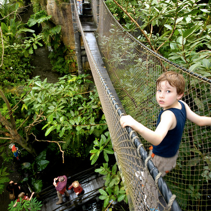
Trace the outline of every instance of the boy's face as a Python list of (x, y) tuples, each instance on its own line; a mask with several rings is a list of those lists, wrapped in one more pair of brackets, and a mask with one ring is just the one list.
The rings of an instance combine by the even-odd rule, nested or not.
[(156, 98), (157, 101), (161, 108), (166, 109), (176, 107), (178, 106), (178, 101), (183, 95), (184, 94), (179, 95), (178, 96), (176, 87), (171, 86), (168, 82), (169, 81), (161, 81), (157, 87)]

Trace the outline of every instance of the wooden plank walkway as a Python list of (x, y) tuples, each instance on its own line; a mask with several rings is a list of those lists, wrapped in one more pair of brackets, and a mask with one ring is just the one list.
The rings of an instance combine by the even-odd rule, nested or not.
[(118, 103), (118, 104), (122, 109), (124, 112), (124, 108), (123, 108), (121, 103), (118, 97), (111, 81), (107, 71), (105, 67), (105, 65), (102, 59), (102, 58), (97, 42), (94, 32), (85, 32), (84, 34), (90, 50), (92, 54), (92, 58), (93, 57), (96, 64), (101, 73), (101, 75), (104, 79), (109, 88), (109, 89), (112, 93)]
[(59, 205), (55, 205), (58, 200), (58, 199), (55, 188), (52, 190), (52, 194), (50, 194), (48, 198), (47, 198), (43, 201), (43, 205), (41, 209), (41, 211), (52, 211), (56, 210), (60, 211), (65, 210), (69, 211), (72, 210), (81, 210), (79, 211), (85, 210), (85, 206), (84, 204), (91, 199), (96, 198), (99, 194), (99, 193), (98, 189), (103, 187), (105, 181), (103, 180), (103, 176), (100, 176), (96, 177), (96, 175), (94, 175), (89, 178), (88, 178), (83, 181), (79, 181), (85, 192), (83, 196), (77, 197), (74, 191), (72, 190), (67, 190), (70, 195), (69, 199), (64, 196), (63, 197), (63, 203)]
[(94, 32), (98, 29), (97, 28), (94, 22), (82, 22), (81, 24), (84, 32)]

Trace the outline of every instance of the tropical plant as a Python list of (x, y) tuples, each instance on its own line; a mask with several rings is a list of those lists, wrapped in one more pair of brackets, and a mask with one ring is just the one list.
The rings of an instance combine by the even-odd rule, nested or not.
[(30, 201), (26, 200), (23, 202), (21, 198), (19, 203), (17, 203), (17, 206), (13, 207), (16, 202), (17, 201), (11, 201), (11, 203), (9, 205), (8, 210), (11, 211), (36, 211), (41, 210), (42, 205), (41, 202), (39, 202), (36, 198), (32, 198)]
[(105, 185), (105, 189), (100, 189), (99, 191), (101, 194), (100, 199), (105, 201), (104, 202), (104, 208), (108, 206), (109, 207), (113, 204), (111, 203), (109, 204), (110, 201), (116, 202), (120, 202), (124, 200), (127, 204), (127, 197), (125, 191), (124, 185), (121, 178), (120, 173), (117, 169), (117, 164), (115, 163), (112, 167), (112, 171), (108, 165), (109, 159), (108, 153), (110, 155), (114, 154), (112, 147), (110, 136), (109, 132), (108, 131), (103, 134), (101, 134), (100, 140), (96, 137), (93, 143), (94, 143), (93, 149), (91, 150), (90, 151), (91, 155), (90, 160), (92, 160), (91, 165), (95, 164), (100, 156), (101, 152), (103, 153), (103, 156), (106, 162), (102, 164), (104, 165), (94, 171), (97, 172), (103, 175), (104, 175)]
[(92, 166), (97, 161), (102, 151), (103, 153), (103, 155), (106, 162), (109, 162), (109, 159), (108, 154), (114, 154), (112, 147), (110, 136), (109, 132), (108, 131), (101, 135), (99, 142), (97, 137), (96, 139), (95, 137), (93, 149), (90, 151), (91, 155), (90, 160), (92, 161), (91, 164)]
[(24, 42), (25, 46), (25, 50), (24, 52), (25, 56), (28, 56), (28, 54), (33, 54), (34, 52), (38, 47), (39, 46), (41, 46), (42, 48), (43, 44), (39, 41), (42, 40), (42, 35), (39, 35), (33, 34), (33, 37), (29, 37), (29, 39), (26, 39)]
[(136, 35), (139, 40), (154, 51), (173, 61), (178, 64), (207, 77), (211, 77), (211, 69), (210, 65), (211, 59), (211, 55), (210, 51), (211, 47), (210, 43), (211, 17), (210, 15), (211, 11), (211, 2), (204, 3), (197, 0), (190, 0), (180, 1), (176, 0), (170, 1), (156, 1), (147, 0), (142, 1), (112, 0), (108, 0), (106, 3), (117, 20), (124, 26), (126, 30)]
[(59, 82), (55, 83), (56, 84), (47, 83), (47, 80), (42, 81), (37, 77), (29, 81), (28, 86), (32, 86), (32, 89), (25, 99), (21, 110), (24, 111), (33, 118), (33, 124), (27, 127), (27, 134), (32, 134), (37, 135), (32, 126), (37, 122), (41, 123), (44, 134), (49, 137), (54, 137), (54, 140), (58, 140), (62, 141), (64, 149), (68, 148), (69, 144), (75, 147), (79, 147), (82, 144), (81, 139), (85, 142), (90, 137), (88, 136), (95, 133), (99, 130), (105, 130), (107, 127), (105, 123), (105, 118), (101, 111), (101, 105), (96, 90), (89, 91), (89, 84), (93, 82), (86, 79), (87, 75), (73, 76), (68, 75), (59, 79)]
[(1, 38), (0, 47), (1, 65), (0, 84), (2, 86), (10, 86), (14, 83), (21, 83), (27, 79), (30, 75), (33, 69), (30, 63), (31, 59), (30, 57), (25, 57), (23, 49), (27, 46), (24, 43), (26, 33), (32, 33), (35, 31), (28, 28), (27, 25), (22, 23), (18, 18), (18, 13), (19, 5), (18, 3), (12, 4), (14, 3), (9, 3), (5, 0), (5, 4), (0, 8), (0, 12), (2, 17), (1, 22), (1, 33), (2, 31)]
[(42, 189), (43, 184), (41, 179), (37, 178), (39, 173), (45, 169), (49, 163), (48, 159), (47, 161), (46, 158), (46, 150), (44, 150), (35, 158), (34, 162), (30, 163), (31, 162), (24, 162), (22, 165), (22, 169), (27, 171), (29, 174), (29, 176), (24, 178), (23, 181), (24, 182), (26, 181), (31, 183), (33, 185), (35, 192), (40, 192)]
[[(15, 120), (13, 111), (14, 107), (13, 108), (10, 106), (16, 106), (10, 103), (8, 99), (5, 95), (3, 91), (0, 88), (0, 95), (2, 100), (0, 102), (3, 107), (3, 113), (0, 108), (0, 115), (1, 123), (0, 127), (1, 135), (2, 135), (0, 139), (1, 147), (3, 148), (8, 146), (11, 142), (10, 140), (13, 140), (13, 142), (24, 148), (33, 155), (36, 156), (36, 153), (34, 149), (28, 141), (28, 136), (25, 140), (24, 136), (24, 133), (18, 132), (19, 128), (19, 126), (21, 127), (25, 123), (24, 119), (20, 122), (18, 123), (21, 125), (15, 124), (19, 121), (16, 122)], [(20, 98), (24, 95), (23, 93), (19, 96), (22, 96), (18, 99), (17, 100), (18, 97), (11, 100), (13, 103), (17, 102), (16, 107), (17, 110), (16, 111), (20, 109), (18, 106), (19, 102), (20, 104)]]
[(40, 34), (41, 37), (42, 35), (42, 39), (46, 46), (50, 49), (49, 58), (51, 62), (53, 68), (52, 69), (57, 72), (62, 76), (69, 73), (71, 69), (71, 64), (76, 62), (75, 60), (71, 58), (72, 52), (68, 47), (64, 46), (64, 45), (61, 40), (61, 27), (60, 25), (56, 25), (56, 26), (50, 21), (51, 17), (47, 15), (46, 11), (42, 10), (31, 16), (28, 22), (28, 26), (31, 27), (37, 24), (42, 26), (42, 31)]
[(102, 200), (104, 200), (104, 207), (107, 207), (110, 201), (119, 202), (123, 201), (124, 200), (127, 204), (128, 202), (124, 185), (119, 171), (117, 171), (117, 165), (115, 164), (113, 165), (112, 170), (108, 167), (108, 163), (103, 163), (103, 166), (102, 166), (94, 171), (97, 172), (103, 175), (105, 175), (104, 179), (105, 181), (105, 189), (99, 189), (99, 191), (101, 194), (101, 196), (99, 198)]
[(7, 168), (8, 167), (5, 167), (1, 166), (0, 171), (0, 193), (1, 195), (4, 190), (5, 184), (4, 186), (5, 183), (10, 181), (9, 177), (6, 177), (10, 174), (6, 172)]

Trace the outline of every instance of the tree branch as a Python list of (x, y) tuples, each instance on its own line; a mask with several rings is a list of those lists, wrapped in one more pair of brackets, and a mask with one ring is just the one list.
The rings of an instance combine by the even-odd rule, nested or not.
[(59, 147), (61, 154), (62, 152), (62, 158), (64, 164), (64, 152), (61, 148), (61, 147), (59, 143), (66, 143), (63, 141), (56, 141), (42, 140), (38, 140), (34, 134), (32, 133), (30, 134), (34, 136), (36, 141), (41, 142), (48, 142), (52, 143), (52, 142), (57, 144)]
[(0, 121), (2, 124), (7, 130), (11, 130), (12, 126), (10, 122), (1, 114), (1, 113), (0, 111)]
[(13, 129), (17, 129), (16, 128), (15, 120), (12, 114), (12, 109), (11, 108), (8, 100), (5, 96), (2, 90), (0, 88), (0, 95), (6, 104), (9, 111), (8, 114), (9, 112), (10, 119)]
[(0, 137), (0, 139), (8, 139), (12, 140), (12, 138)]
[[(167, 41), (171, 40), (170, 39), (173, 35), (176, 28), (176, 27), (177, 13), (177, 12), (176, 13), (174, 21), (174, 26), (171, 33), (167, 39), (157, 48), (157, 52)], [(177, 5), (176, 10), (177, 11), (178, 7), (178, 2)]]
[[(143, 31), (140, 26), (129, 14), (129, 12), (128, 14), (126, 10), (125, 12), (125, 10), (122, 6), (118, 4), (119, 3), (115, 1), (117, 0), (113, 0), (117, 6), (121, 9), (122, 9), (123, 12), (130, 18), (133, 23), (135, 23), (135, 24), (140, 30), (146, 39), (152, 50), (157, 53), (156, 49), (154, 48), (150, 40), (147, 36), (145, 32), (144, 33), (144, 29)], [(166, 69), (164, 65), (163, 64), (162, 60), (159, 58), (158, 59), (164, 71), (166, 71)]]
[(135, 22), (135, 24), (140, 30), (146, 39), (152, 50), (156, 52), (155, 48), (153, 47), (149, 39), (144, 31), (145, 30), (142, 30), (140, 26), (130, 15), (124, 8), (120, 5), (119, 4), (116, 0), (113, 0), (118, 7), (131, 19), (134, 24)]
[(0, 32), (2, 44), (2, 55), (0, 67), (3, 65), (4, 49), (4, 46), (3, 35), (1, 27), (0, 28)]

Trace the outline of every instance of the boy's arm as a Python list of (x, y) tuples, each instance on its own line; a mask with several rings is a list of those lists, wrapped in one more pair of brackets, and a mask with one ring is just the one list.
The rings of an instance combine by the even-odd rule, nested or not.
[(14, 207), (16, 207), (17, 203), (17, 199), (15, 203), (13, 206)]
[(129, 126), (133, 128), (136, 131), (146, 140), (155, 146), (160, 144), (166, 135), (168, 131), (168, 130), (172, 129), (173, 126), (175, 126), (176, 119), (174, 115), (171, 111), (166, 111), (162, 113), (161, 120), (155, 131), (153, 131), (138, 122), (130, 116), (129, 115), (125, 116), (122, 116), (120, 119), (120, 123), (123, 128), (127, 126)]
[(53, 184), (56, 188), (57, 187), (57, 183), (56, 182), (58, 178), (54, 178), (54, 180)]
[(201, 116), (192, 111), (188, 105), (183, 101), (181, 101), (185, 104), (187, 119), (188, 119), (199, 126), (202, 126), (211, 125), (211, 117)]
[(34, 194), (34, 192), (33, 192), (30, 197), (29, 200), (29, 202), (32, 198)]

